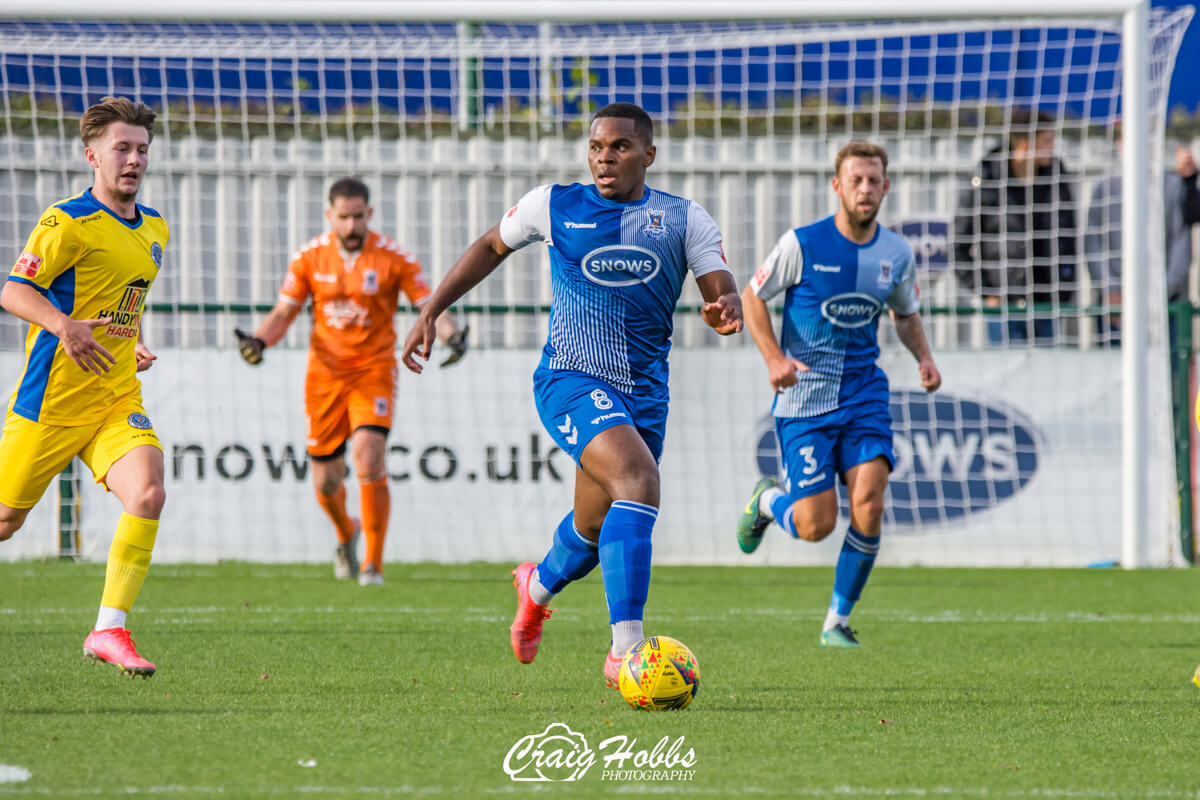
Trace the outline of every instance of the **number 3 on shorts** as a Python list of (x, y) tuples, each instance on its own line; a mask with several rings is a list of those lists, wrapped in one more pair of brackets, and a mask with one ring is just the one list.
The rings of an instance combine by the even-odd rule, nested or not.
[(804, 460), (804, 466), (802, 471), (804, 475), (812, 475), (818, 468), (818, 462), (813, 458), (814, 446), (807, 446), (799, 449), (798, 451)]

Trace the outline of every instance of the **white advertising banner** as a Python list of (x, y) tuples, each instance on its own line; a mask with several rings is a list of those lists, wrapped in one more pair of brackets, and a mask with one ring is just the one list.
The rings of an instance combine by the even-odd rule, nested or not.
[[(881, 364), (892, 380), (896, 462), (889, 493), (880, 564), (1081, 566), (1119, 560), (1121, 551), (1120, 352), (1038, 350), (939, 354), (945, 385), (932, 399), (919, 392), (915, 364), (905, 352), (886, 353)], [(335, 541), (331, 527), (315, 502), (304, 444), (303, 386), (306, 352), (271, 350), (260, 368), (250, 368), (232, 351), (165, 350), (143, 380), (145, 407), (164, 445), (167, 502), (155, 552), (157, 562), (209, 562), (229, 559), (282, 562), (330, 561)], [(530, 380), (539, 351), (474, 351), (457, 366), (414, 376), (402, 369), (387, 462), (393, 495), (386, 559), (390, 561), (515, 561), (541, 558), (572, 499), (575, 465), (554, 446), (535, 413)], [(733, 536), (738, 516), (759, 473), (778, 470), (766, 373), (756, 352), (750, 348), (679, 349), (672, 354), (672, 403), (662, 463), (662, 507), (653, 542), (656, 564), (829, 564), (836, 559), (846, 521), (822, 544), (795, 541), (773, 526), (755, 555), (742, 555)], [(1143, 459), (1151, 477), (1152, 518), (1146, 520), (1152, 564), (1170, 564), (1178, 548), (1171, 442), (1152, 437), (1155, 449)], [(82, 540), (86, 558), (103, 560), (120, 507), (85, 471)], [(4, 560), (57, 553), (53, 486), (21, 532), (0, 547)], [(22, 367), (19, 353), (1, 353), (0, 376), (12, 387)], [(347, 495), (354, 514), (358, 490), (350, 478)]]

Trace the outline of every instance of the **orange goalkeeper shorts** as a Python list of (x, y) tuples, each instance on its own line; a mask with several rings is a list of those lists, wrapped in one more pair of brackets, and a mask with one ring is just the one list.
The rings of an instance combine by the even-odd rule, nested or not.
[(315, 358), (310, 358), (306, 377), (307, 451), (314, 456), (326, 456), (336, 453), (358, 427), (373, 426), (387, 429), (391, 428), (396, 379), (396, 363), (394, 358), (353, 369), (333, 369)]

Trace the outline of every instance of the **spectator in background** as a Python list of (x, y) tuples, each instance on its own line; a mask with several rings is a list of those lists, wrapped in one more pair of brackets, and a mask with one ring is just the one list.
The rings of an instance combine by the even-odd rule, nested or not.
[[(1189, 275), (1192, 259), (1191, 225), (1200, 222), (1200, 191), (1197, 187), (1197, 168), (1192, 153), (1185, 146), (1177, 145), (1175, 149), (1175, 172), (1164, 172), (1163, 180), (1166, 286), (1169, 303), (1187, 299)], [(1091, 278), (1100, 288), (1100, 302), (1108, 306), (1121, 306), (1121, 206), (1122, 182), (1120, 174), (1099, 180), (1091, 193), (1084, 244), (1085, 257)], [(1097, 325), (1101, 344), (1116, 346), (1120, 344), (1120, 315), (1114, 313), (1098, 318)], [(1174, 340), (1174, 324), (1171, 328), (1172, 348)]]
[[(954, 229), (955, 272), (961, 285), (976, 290), (986, 308), (1001, 308), (1007, 301), (1012, 315), (1002, 319), (988, 318), (988, 341), (995, 345), (1032, 340), (1040, 344), (1051, 344), (1057, 336), (1057, 305), (1072, 302), (1076, 283), (1076, 220), (1070, 179), (1061, 159), (1055, 156), (1054, 118), (1046, 112), (1017, 109), (1012, 112), (1008, 141), (987, 152), (967, 187), (960, 194)], [(1034, 312), (1033, 304), (1053, 304), (1055, 310)]]

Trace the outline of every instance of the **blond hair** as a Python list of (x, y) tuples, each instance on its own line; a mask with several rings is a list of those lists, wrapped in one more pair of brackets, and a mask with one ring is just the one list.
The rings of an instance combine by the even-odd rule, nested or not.
[(154, 122), (157, 114), (145, 104), (120, 97), (106, 96), (98, 103), (89, 107), (80, 118), (80, 135), (85, 146), (90, 146), (93, 141), (102, 136), (113, 122), (123, 122), (131, 125), (145, 127), (151, 140), (154, 134)]
[(853, 157), (870, 158), (878, 158), (881, 162), (885, 176), (888, 164), (888, 156), (886, 150), (882, 146), (860, 140), (854, 140), (845, 145), (838, 151), (835, 162), (835, 175), (840, 175), (840, 169), (845, 159)]

